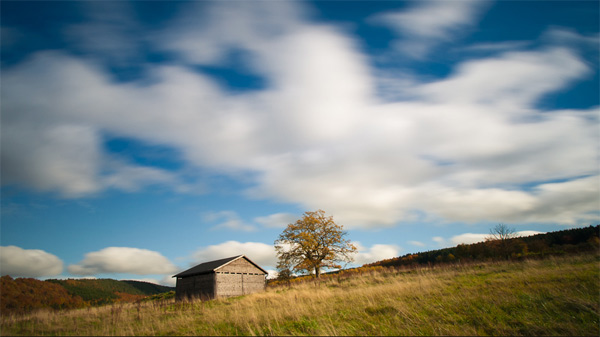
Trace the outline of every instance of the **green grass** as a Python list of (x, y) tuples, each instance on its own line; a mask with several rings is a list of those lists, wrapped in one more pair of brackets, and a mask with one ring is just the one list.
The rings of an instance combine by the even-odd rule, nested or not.
[(1, 317), (2, 335), (518, 335), (573, 335), (600, 336), (599, 320), (600, 312), (600, 270), (598, 253), (516, 262), (499, 262), (417, 269), (413, 272), (386, 270), (349, 278), (332, 278), (319, 284), (308, 282), (287, 287), (273, 287), (263, 293), (206, 302), (176, 302), (172, 299), (57, 312), (43, 312), (23, 317)]

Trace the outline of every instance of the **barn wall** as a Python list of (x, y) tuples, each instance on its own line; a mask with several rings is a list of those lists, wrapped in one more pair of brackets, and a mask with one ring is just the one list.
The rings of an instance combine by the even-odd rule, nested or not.
[(236, 296), (254, 293), (265, 290), (265, 275), (263, 271), (245, 259), (241, 258), (230, 263), (216, 270), (216, 295), (225, 297), (228, 296)]
[(227, 273), (216, 273), (216, 289), (217, 287), (216, 295), (220, 297), (236, 296), (249, 294), (257, 292), (264, 291), (265, 287), (265, 278), (264, 274), (257, 274)]
[(214, 272), (209, 274), (205, 274), (187, 277), (177, 279), (176, 288), (176, 298), (179, 300), (189, 297), (210, 298), (215, 298), (215, 276)]

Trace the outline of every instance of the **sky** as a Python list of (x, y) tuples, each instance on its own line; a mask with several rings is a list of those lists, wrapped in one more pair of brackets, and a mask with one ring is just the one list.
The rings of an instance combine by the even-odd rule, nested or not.
[(321, 209), (345, 229), (359, 250), (351, 267), (388, 258), (484, 240), (493, 226), (503, 223), (526, 235), (600, 224), (600, 154), (599, 1), (274, 1), (224, 1), (1, 1), (0, 107), (1, 111), (1, 182), (0, 273), (14, 277), (136, 279), (174, 286), (172, 275), (202, 262), (244, 254), (267, 270), (273, 271), (277, 262), (273, 244), (286, 225), (300, 219), (304, 212)]

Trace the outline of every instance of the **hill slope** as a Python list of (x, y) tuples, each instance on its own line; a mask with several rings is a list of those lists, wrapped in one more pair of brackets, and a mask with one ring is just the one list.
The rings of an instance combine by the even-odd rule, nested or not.
[(498, 241), (490, 241), (471, 244), (461, 244), (455, 247), (410, 254), (365, 265), (366, 266), (376, 266), (391, 267), (425, 265), (440, 263), (482, 261), (500, 259), (518, 259), (530, 257), (542, 257), (550, 255), (558, 255), (597, 251), (600, 247), (600, 225), (562, 230), (525, 237), (518, 237), (510, 239), (503, 243)]
[(147, 296), (171, 291), (175, 288), (138, 281), (119, 281), (111, 279), (75, 279), (61, 280), (53, 279), (42, 281), (31, 278), (21, 278), (13, 279), (9, 276), (5, 276), (0, 279), (0, 310), (2, 314), (11, 313), (23, 313), (38, 309), (47, 308), (57, 309), (76, 308), (93, 305), (107, 304), (117, 302), (138, 300)]
[[(408, 270), (426, 266), (445, 265), (449, 264), (483, 262), (509, 260), (518, 260), (585, 253), (592, 253), (600, 251), (600, 225), (576, 228), (534, 235), (527, 237), (518, 237), (506, 240), (506, 242), (490, 241), (468, 244), (461, 244), (455, 247), (408, 254), (402, 256), (375, 262), (358, 267), (322, 273), (321, 278), (346, 277), (386, 268), (394, 268)], [(286, 279), (271, 279), (267, 281), (270, 286), (292, 283), (311, 282), (313, 275), (301, 275)]]
[(65, 288), (71, 295), (80, 297), (91, 304), (102, 304), (111, 303), (118, 300), (133, 300), (160, 293), (175, 290), (171, 287), (162, 286), (146, 282), (136, 281), (121, 281), (110, 279), (77, 279), (59, 280), (53, 279), (46, 281), (59, 284)]
[(266, 292), (240, 297), (202, 302), (181, 302), (169, 301), (133, 304), (121, 304), (68, 312), (40, 313), (20, 319), (15, 317), (2, 317), (1, 321), (3, 334), (12, 335), (306, 335), (590, 335), (599, 336), (600, 305), (598, 299), (600, 270), (598, 266), (600, 259), (597, 252), (536, 260), (491, 262), (418, 268), (410, 271), (383, 269), (359, 276), (344, 278), (331, 278), (319, 283), (308, 282), (287, 287), (269, 287)]

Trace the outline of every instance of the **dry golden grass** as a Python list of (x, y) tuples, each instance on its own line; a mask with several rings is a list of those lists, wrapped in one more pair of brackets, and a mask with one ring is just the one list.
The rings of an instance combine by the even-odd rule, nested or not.
[(247, 296), (203, 302), (199, 301), (180, 302), (168, 301), (118, 305), (58, 312), (40, 312), (24, 317), (1, 317), (2, 335), (594, 335), (599, 336), (599, 289), (600, 272), (598, 255), (584, 255), (517, 262), (486, 263), (464, 266), (459, 265), (416, 270), (408, 272), (385, 271), (344, 279), (333, 279), (317, 284), (310, 282), (287, 287), (270, 288), (266, 292)]

